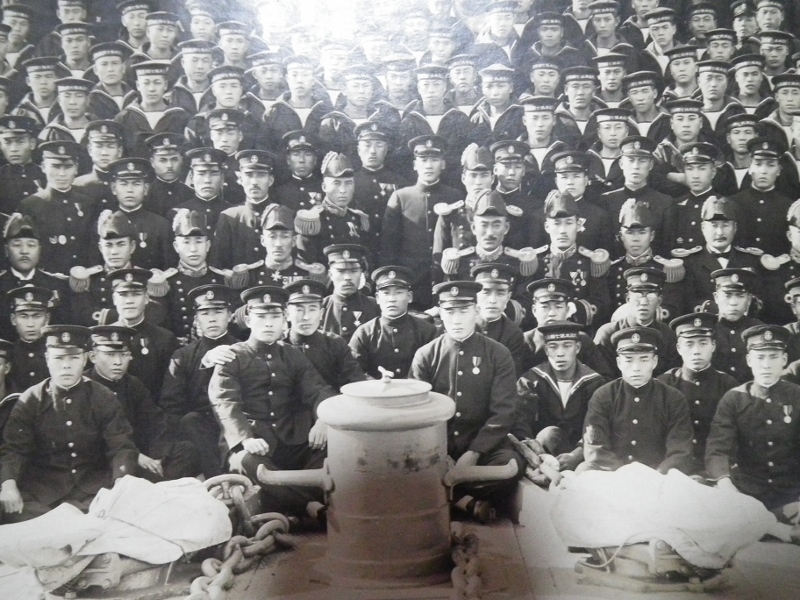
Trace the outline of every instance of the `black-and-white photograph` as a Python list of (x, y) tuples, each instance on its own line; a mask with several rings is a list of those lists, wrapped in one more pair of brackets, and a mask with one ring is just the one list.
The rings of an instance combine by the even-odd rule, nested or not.
[(800, 0), (0, 0), (0, 576), (0, 600), (798, 600), (800, 585)]

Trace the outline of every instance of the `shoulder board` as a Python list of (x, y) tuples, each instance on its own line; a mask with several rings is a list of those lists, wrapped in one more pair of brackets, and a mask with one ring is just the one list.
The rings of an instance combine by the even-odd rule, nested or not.
[(612, 266), (619, 263), (625, 259), (624, 255), (623, 257), (621, 257), (612, 261), (610, 261), (610, 266)]
[(319, 234), (321, 229), (320, 214), (320, 210), (310, 209), (301, 209), (296, 212), (294, 223), (296, 232), (302, 235), (311, 236)]
[(652, 259), (664, 267), (664, 271), (666, 275), (666, 283), (676, 283), (682, 281), (685, 276), (685, 268), (683, 260), (678, 258), (668, 259), (656, 255)]
[(294, 265), (299, 268), (308, 272), (313, 275), (321, 275), (325, 274), (326, 270), (322, 264), (318, 263), (306, 263), (298, 258), (294, 260)]
[(524, 277), (530, 277), (534, 275), (538, 269), (538, 253), (533, 247), (527, 247), (517, 250), (506, 247), (504, 249), (504, 253), (509, 256), (518, 260), (519, 260), (519, 268), (520, 274)]
[(445, 249), (442, 254), (441, 265), (444, 273), (450, 275), (455, 275), (458, 271), (460, 260), (463, 256), (466, 256), (475, 252), (475, 246), (471, 246), (463, 249), (451, 248)]
[(763, 267), (769, 270), (775, 270), (779, 269), (781, 265), (788, 263), (791, 259), (788, 254), (783, 254), (776, 257), (769, 254), (763, 254), (760, 258), (760, 262)]
[(444, 202), (440, 203), (436, 203), (433, 208), (434, 212), (439, 216), (447, 216), (457, 210), (461, 208), (465, 205), (464, 200), (449, 204)]
[(762, 256), (764, 253), (764, 251), (758, 248), (754, 247), (744, 247), (734, 246), (734, 248), (740, 251), (751, 255), (758, 256)]
[(538, 255), (543, 253), (547, 251), (549, 248), (549, 244), (545, 244), (545, 245), (533, 249), (534, 253)]
[(357, 215), (360, 219), (361, 227), (363, 231), (368, 232), (370, 228), (369, 217), (366, 213), (362, 211), (357, 209), (349, 208), (348, 210)]
[(519, 217), (523, 215), (523, 209), (515, 205), (507, 204), (506, 209), (509, 214), (514, 217)]
[(167, 279), (179, 271), (175, 267), (163, 271), (156, 269), (151, 269), (152, 275), (147, 284), (147, 291), (151, 297), (162, 297), (166, 295), (169, 290), (169, 286)]
[(601, 277), (605, 275), (610, 267), (610, 256), (607, 250), (603, 249), (600, 249), (593, 251), (581, 246), (578, 250), (579, 253), (584, 256), (590, 258), (591, 262), (590, 271), (591, 275), (595, 277)]
[(212, 266), (208, 266), (208, 270), (216, 274), (221, 276), (225, 276), (227, 275), (226, 270), (217, 268)]
[(691, 255), (696, 253), (702, 251), (702, 246), (696, 246), (690, 249), (680, 248), (672, 249), (671, 254), (675, 257), (680, 258), (684, 258)]

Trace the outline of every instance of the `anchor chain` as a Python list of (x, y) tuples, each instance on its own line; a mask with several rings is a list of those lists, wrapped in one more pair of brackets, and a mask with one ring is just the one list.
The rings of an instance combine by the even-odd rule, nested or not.
[(452, 523), (451, 530), (452, 549), (451, 554), (455, 566), (451, 572), (451, 579), (453, 586), (453, 591), (451, 595), (451, 600), (480, 600), (482, 596), (482, 589), (481, 568), (478, 554), (479, 540), (474, 533), (465, 534), (461, 523)]

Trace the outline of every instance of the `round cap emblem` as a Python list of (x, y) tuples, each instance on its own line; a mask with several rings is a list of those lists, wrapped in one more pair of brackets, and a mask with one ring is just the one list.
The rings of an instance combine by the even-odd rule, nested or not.
[(129, 273), (128, 272), (125, 276), (125, 281), (128, 282), (132, 282), (133, 280), (133, 274)]
[(342, 257), (345, 259), (349, 259), (351, 255), (349, 250), (344, 250), (342, 253)]
[(499, 276), (499, 270), (497, 269), (492, 269), (490, 276), (493, 278), (498, 278)]
[(571, 156), (567, 156), (565, 160), (567, 164), (571, 164), (574, 162), (574, 158)]
[(645, 282), (648, 281), (648, 277), (647, 273), (642, 273), (640, 277), (641, 282)]
[(425, 142), (425, 146), (429, 148), (431, 148), (433, 145), (433, 141), (429, 139)]
[(31, 302), (33, 299), (33, 294), (30, 292), (29, 292), (25, 294), (25, 299), (27, 302)]
[(170, 139), (168, 138), (164, 138), (163, 143), (164, 146), (166, 146), (170, 145)]
[(267, 294), (266, 293), (263, 297), (263, 301), (266, 305), (266, 303), (271, 303), (271, 295)]
[(700, 327), (702, 324), (702, 322), (700, 318), (696, 318), (694, 321), (694, 326), (696, 327)]
[(110, 338), (113, 341), (119, 341), (119, 333), (117, 332), (112, 332)]
[(641, 148), (641, 142), (637, 141), (633, 144), (634, 149), (638, 149), (637, 150)]
[(739, 275), (735, 273), (731, 275), (731, 282), (734, 283), (738, 283), (739, 281)]
[(396, 278), (396, 272), (394, 271), (389, 271), (387, 275), (388, 279), (392, 279)]
[(299, 143), (305, 143), (306, 141), (306, 137), (301, 135), (298, 139)]
[(9, 128), (13, 129), (16, 128), (15, 121), (9, 121), (9, 125), (8, 123)]
[(57, 151), (58, 153), (59, 154), (64, 155), (66, 152), (66, 148), (63, 146), (59, 146)]
[(65, 343), (69, 342), (70, 340), (70, 335), (68, 332), (64, 332), (61, 336), (61, 341)]
[(764, 142), (762, 145), (762, 149), (767, 150), (769, 148), (769, 144), (768, 142)]
[(108, 133), (108, 126), (106, 125), (101, 125), (100, 130), (101, 133)]
[(204, 155), (203, 159), (205, 162), (210, 163), (212, 159), (210, 153), (209, 155), (208, 153)]
[(376, 123), (372, 123), (370, 127), (370, 128), (373, 132), (376, 131), (377, 131), (377, 125)]
[(639, 343), (641, 338), (640, 339), (640, 335), (638, 333), (634, 333), (631, 337), (632, 342), (635, 344)]
[(693, 147), (691, 153), (694, 155), (698, 155), (699, 153), (699, 148), (695, 147)]
[(450, 293), (451, 296), (458, 296), (459, 292), (459, 289), (455, 286), (451, 288)]
[(211, 290), (210, 290), (206, 292), (205, 296), (207, 300), (213, 300), (215, 296), (213, 291)]
[(764, 332), (764, 340), (767, 341), (771, 341), (773, 338), (773, 333), (769, 330)]
[(515, 149), (514, 145), (510, 145), (507, 150), (508, 153), (510, 154), (514, 153)]
[(221, 120), (226, 121), (229, 119), (228, 114), (229, 113), (223, 112), (221, 116)]
[(302, 288), (302, 293), (305, 294), (309, 294), (310, 292), (311, 291), (309, 286), (308, 285), (304, 285)]
[(549, 292), (553, 292), (557, 289), (556, 288), (555, 284), (551, 283), (549, 285), (548, 283), (547, 289)]
[(130, 161), (127, 165), (127, 170), (131, 171), (135, 170), (135, 164), (131, 162)]

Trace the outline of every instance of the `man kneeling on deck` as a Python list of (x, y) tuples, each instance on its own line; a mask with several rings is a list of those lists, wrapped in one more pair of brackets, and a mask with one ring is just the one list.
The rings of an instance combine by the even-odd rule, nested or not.
[[(289, 291), (273, 286), (260, 286), (246, 290), (240, 295), (247, 308), (245, 322), (250, 331), (249, 340), (229, 346), (235, 357), (230, 362), (216, 366), (209, 384), (209, 399), (219, 421), (229, 450), (228, 458), (232, 468), (241, 470), (255, 481), (260, 470), (288, 470), (322, 468), (326, 453), (326, 425), (316, 419), (316, 409), (322, 401), (335, 394), (318, 373), (302, 351), (282, 341), (286, 324), (284, 309), (289, 296)], [(315, 489), (261, 484), (267, 493), (266, 510), (320, 516), (322, 492)]]

